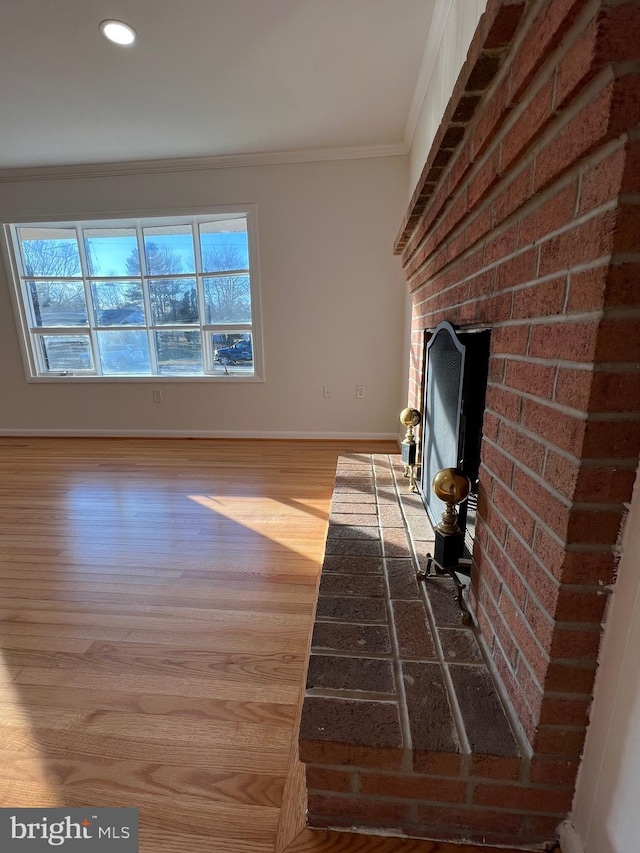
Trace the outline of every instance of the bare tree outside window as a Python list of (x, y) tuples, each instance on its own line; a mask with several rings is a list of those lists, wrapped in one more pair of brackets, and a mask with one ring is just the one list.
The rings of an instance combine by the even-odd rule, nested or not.
[[(251, 296), (249, 275), (242, 274), (225, 274), (204, 278), (205, 300), (207, 313), (206, 322), (217, 322), (230, 323), (251, 321)], [(244, 269), (246, 262), (242, 252), (232, 243), (222, 243), (214, 248), (210, 247), (203, 251), (203, 267), (207, 272)]]
[(101, 377), (170, 376), (255, 377), (253, 342), (259, 302), (252, 306), (253, 281), (249, 267), (248, 215), (223, 212), (176, 218), (156, 217), (133, 219), (13, 224), (9, 226), (16, 258), (14, 282), (25, 324), (31, 376), (63, 378), (77, 375)]
[(76, 241), (62, 240), (36, 239), (38, 240), (23, 240), (22, 245), (26, 276), (30, 276), (60, 278), (73, 277), (80, 274), (80, 263), (77, 245)]
[[(76, 241), (56, 239), (23, 240), (23, 260), (27, 277), (59, 279), (72, 278), (80, 274), (80, 261)], [(81, 323), (86, 322), (86, 304), (83, 289), (74, 281), (31, 281), (29, 287), (36, 325), (55, 324), (54, 314), (75, 315), (76, 322)]]
[[(198, 322), (197, 293), (195, 279), (177, 279), (159, 279), (150, 281), (150, 298), (155, 324), (181, 324)], [(145, 247), (154, 275), (164, 275), (179, 274), (183, 269), (183, 263), (179, 252), (157, 243), (149, 242)], [(126, 263), (127, 271), (132, 275), (140, 275), (140, 265), (137, 251), (131, 253)]]

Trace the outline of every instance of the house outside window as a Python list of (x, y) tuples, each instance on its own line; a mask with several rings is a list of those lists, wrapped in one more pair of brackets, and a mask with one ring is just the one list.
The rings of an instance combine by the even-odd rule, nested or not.
[(238, 210), (228, 208), (190, 215), (53, 222), (12, 223), (4, 226), (5, 248), (14, 285), (16, 311), (22, 334), (28, 378), (62, 381), (158, 379), (183, 380), (258, 381), (263, 377), (259, 298), (254, 227), (255, 211), (249, 207)]

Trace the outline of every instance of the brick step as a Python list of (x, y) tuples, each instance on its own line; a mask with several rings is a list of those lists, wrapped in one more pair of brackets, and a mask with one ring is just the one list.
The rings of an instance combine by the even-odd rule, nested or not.
[[(548, 835), (567, 794), (556, 787), (532, 783), (530, 756), (512, 727), (478, 643), (474, 627), (464, 626), (451, 578), (430, 577), (420, 583), (415, 572), (433, 546), (433, 533), (419, 496), (408, 493), (399, 456), (351, 454), (339, 459), (300, 727), (299, 757), (306, 765), (307, 827), (387, 830), (413, 837), (510, 845), (535, 833)], [(519, 813), (524, 798), (527, 815)]]

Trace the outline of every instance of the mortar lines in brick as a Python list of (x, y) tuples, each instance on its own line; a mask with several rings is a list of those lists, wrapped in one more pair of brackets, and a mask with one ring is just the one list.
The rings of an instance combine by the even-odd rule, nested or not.
[[(483, 266), (465, 276), (461, 275), (452, 285), (445, 287), (416, 300), (413, 314), (414, 332), (419, 332), (424, 329), (425, 323), (421, 319), (440, 310), (440, 301), (449, 293), (453, 293), (462, 285), (473, 282), (478, 276), (492, 269), (500, 269), (502, 265), (525, 255), (532, 250), (530, 245), (486, 266)], [(467, 306), (490, 301), (498, 296), (513, 295), (558, 279), (563, 276), (591, 270), (596, 266), (605, 266), (610, 256), (603, 256), (592, 263), (576, 264), (564, 270), (556, 270), (541, 276), (535, 275), (530, 279), (512, 286), (489, 291), (485, 294), (454, 301), (447, 305), (449, 310), (454, 309), (459, 310)], [(596, 319), (600, 319), (604, 315), (601, 310), (556, 314), (549, 314), (536, 317), (509, 317), (491, 324), (494, 327), (527, 325), (528, 326), (550, 323), (574, 323)], [(621, 315), (624, 319), (629, 316), (628, 309), (623, 309)], [(488, 324), (481, 322), (470, 325), (483, 327)], [(416, 290), (417, 295), (426, 285), (421, 285)], [(537, 252), (543, 242), (534, 247)], [(433, 307), (428, 306), (430, 302), (434, 303)], [(563, 230), (568, 231), (573, 230), (569, 228)], [(428, 322), (427, 326), (434, 325)]]
[[(545, 398), (539, 397), (518, 389), (512, 389), (507, 386), (495, 382), (489, 381), (487, 384), (487, 389), (507, 390), (511, 393), (517, 393), (518, 399), (529, 400), (537, 404), (542, 404), (551, 410), (585, 422), (588, 420), (588, 414), (582, 410), (578, 410), (561, 403)], [(488, 404), (487, 411), (491, 412), (510, 425), (518, 429), (526, 430), (526, 427), (517, 422), (510, 419), (498, 411), (494, 409)], [(555, 449), (560, 450), (558, 446), (549, 441), (545, 442)], [(536, 434), (531, 431), (530, 435), (535, 436)], [(539, 441), (541, 436), (537, 436)]]
[[(514, 731), (519, 737), (518, 742), (524, 758), (533, 754), (527, 737), (523, 730), (517, 714), (513, 713), (513, 704), (502, 684), (502, 680), (499, 675), (495, 680), (502, 703)], [(523, 660), (531, 678), (539, 689), (541, 698), (543, 695), (543, 690), (529, 666), (524, 654), (520, 649), (515, 668), (509, 663), (509, 657), (495, 629), (493, 639), (509, 669), (512, 678), (519, 684), (517, 672)], [(520, 698), (525, 704), (532, 718), (537, 718), (525, 694), (520, 688)], [(481, 648), (490, 656), (490, 662), (494, 662), (493, 653), (489, 651), (486, 645), (486, 639), (482, 636)], [(492, 621), (483, 603), (479, 599), (478, 604), (488, 622), (492, 625)], [(485, 587), (486, 592), (496, 610), (501, 612), (489, 589)], [(494, 664), (490, 669), (495, 674)], [(523, 744), (527, 745), (523, 751)]]
[[(491, 447), (497, 451), (512, 463), (515, 467), (523, 472), (552, 496), (556, 498), (569, 509), (576, 505), (572, 501), (556, 489), (552, 487), (537, 473), (523, 464), (521, 460), (502, 448), (500, 444), (496, 443), (486, 437), (484, 441)], [(482, 464), (491, 475), (493, 479), (509, 491), (511, 495), (517, 498), (517, 494), (513, 488), (499, 477), (497, 473), (489, 467), (487, 462), (483, 460)], [(533, 508), (529, 507), (529, 508), (535, 516)], [(563, 541), (558, 537), (559, 542)]]
[[(559, 45), (552, 46), (551, 50), (544, 58), (544, 62), (537, 67), (533, 83), (545, 84), (557, 74), (556, 66), (559, 62), (581, 38), (588, 22), (596, 15), (600, 7), (594, 0), (580, 12), (569, 28)], [(529, 35), (531, 27), (544, 5), (542, 1), (529, 5), (525, 21), (521, 22), (514, 39), (495, 78), (483, 92), (483, 100), (486, 104), (503, 83), (512, 68), (512, 57), (518, 53), (519, 46)], [(484, 157), (478, 161), (478, 170), (482, 167), (492, 152), (527, 110), (532, 97), (535, 93), (527, 83), (528, 88), (519, 93), (517, 107), (509, 112), (510, 102), (505, 105), (505, 117), (492, 144), (488, 146)], [(464, 151), (463, 146), (459, 146), (458, 150), (446, 165), (440, 178), (420, 210), (405, 218), (406, 222), (412, 221), (413, 226), (411, 230), (405, 230), (405, 238), (401, 245), (411, 245), (411, 237), (424, 213), (438, 196), (438, 191), (450, 177)], [(467, 126), (467, 138), (471, 139), (482, 116), (478, 111), (471, 119)], [(592, 93), (580, 93), (570, 107), (577, 103), (576, 112), (582, 107), (581, 98), (587, 102), (593, 98)], [(567, 122), (573, 117), (571, 109), (566, 109), (559, 114), (566, 115)], [(459, 80), (456, 88), (462, 95), (466, 94), (464, 85)], [(419, 184), (410, 206), (410, 211), (420, 193)], [(556, 112), (556, 95), (555, 90), (553, 94), (552, 113)], [(559, 132), (557, 121), (552, 136)], [(412, 254), (417, 250), (417, 246), (411, 246)], [(470, 177), (467, 170), (465, 182), (469, 181)], [(428, 160), (433, 158), (433, 150), (429, 156)], [(501, 117), (497, 119), (498, 126)]]
[[(579, 543), (573, 543), (567, 550), (594, 552), (604, 553), (611, 550), (609, 547), (588, 545), (588, 544), (583, 545)], [(593, 156), (594, 161), (603, 159), (603, 151), (610, 145), (613, 149), (619, 145), (619, 141), (617, 140), (602, 147), (595, 152)], [(611, 504), (586, 504), (582, 505), (576, 504), (572, 504), (572, 508), (603, 509), (611, 506)], [(588, 158), (585, 158), (578, 163), (578, 169), (572, 173), (571, 180), (577, 175), (580, 180)], [(616, 414), (612, 417), (605, 414), (603, 417), (590, 418), (593, 419), (606, 420), (606, 421), (619, 419), (620, 420), (629, 420), (632, 419), (622, 414)], [(557, 192), (565, 178), (562, 178), (561, 181), (557, 181), (545, 192), (549, 198)], [(610, 258), (602, 258), (593, 263), (586, 264), (581, 267), (587, 269), (595, 266), (608, 265)], [(562, 540), (560, 536), (556, 536), (544, 525), (540, 525), (540, 529), (553, 538), (558, 544), (562, 544)], [(578, 460), (566, 451), (560, 448), (554, 447), (555, 452), (567, 458)], [(428, 304), (437, 306), (437, 302), (432, 301), (431, 298), (418, 303), (424, 308)], [(557, 229), (553, 234), (550, 232), (544, 236), (545, 241), (555, 234), (559, 234), (568, 229)], [(614, 464), (619, 463), (628, 464), (630, 460), (608, 460), (609, 463)], [(572, 44), (570, 37), (557, 51), (564, 51), (567, 44)], [(584, 627), (571, 624), (566, 622), (566, 626), (572, 629), (576, 629)], [(548, 318), (541, 318), (536, 321), (539, 323), (549, 323)], [(570, 318), (575, 322), (576, 319), (581, 319), (580, 315), (574, 315)], [(529, 473), (528, 468), (520, 463), (519, 467)], [(620, 316), (629, 317), (628, 312), (620, 312)], [(566, 317), (556, 319), (560, 322), (566, 322)], [(519, 290), (527, 285), (519, 285), (514, 289)], [(549, 364), (553, 360), (541, 360), (541, 362)], [(588, 319), (592, 319), (594, 316), (598, 316), (597, 312), (592, 314)], [(598, 208), (596, 213), (602, 213), (603, 208)], [(566, 366), (576, 367), (578, 365), (570, 363)], [(591, 4), (590, 8), (595, 9), (597, 5)], [(589, 460), (589, 464), (593, 465), (595, 460)], [(565, 298), (564, 310), (566, 310), (567, 303)], [(546, 481), (543, 486), (548, 492)], [(577, 227), (574, 221), (570, 227)], [(531, 434), (531, 437), (540, 438), (537, 435)], [(603, 369), (598, 364), (595, 369)], [(549, 279), (557, 274), (549, 275)], [(571, 268), (577, 270), (577, 265)], [(498, 234), (494, 230), (493, 235)], [(432, 298), (437, 300), (438, 296)], [(540, 561), (536, 558), (538, 565)], [(573, 31), (575, 36), (576, 28)], [(541, 194), (541, 204), (543, 202)], [(517, 460), (513, 460), (517, 465)], [(572, 116), (568, 120), (572, 120)], [(533, 210), (533, 206), (529, 209)], [(629, 369), (628, 367), (623, 369)], [(559, 623), (558, 627), (561, 627)]]
[[(527, 755), (530, 749), (529, 745), (501, 681), (490, 653), (486, 646), (482, 634), (478, 629), (477, 622), (474, 618), (475, 629), (473, 633), (479, 643), (482, 655), (482, 660), (491, 675), (499, 697), (508, 719), (523, 757)], [(466, 766), (468, 766), (471, 751), (466, 734), (466, 730), (457, 697), (443, 652), (430, 600), (422, 586), (421, 591), (424, 598), (431, 629), (436, 641), (436, 648), (440, 664), (445, 671), (445, 682), (453, 699), (451, 703), (456, 723), (464, 738), (463, 757)], [(415, 544), (410, 536), (412, 544), (415, 553)]]
[[(528, 598), (531, 597), (546, 615), (547, 612), (531, 588), (526, 578), (510, 560), (510, 564), (525, 588), (527, 597), (522, 608), (518, 604), (507, 584), (504, 580), (501, 586), (499, 599), (497, 602), (488, 584), (485, 588), (496, 610), (500, 611), (500, 600), (506, 588), (509, 597), (513, 605), (522, 614), (523, 622), (528, 623), (524, 614)], [(549, 654), (533, 631), (531, 629), (530, 634), (537, 647), (540, 654), (549, 662)], [(502, 578), (502, 573), (498, 570), (485, 548), (483, 558), (487, 561), (498, 576)], [(510, 529), (522, 546), (528, 549), (529, 547), (512, 525)], [(487, 528), (488, 535), (502, 552), (502, 547), (491, 529)], [(542, 566), (552, 582), (560, 587), (555, 578)], [(523, 655), (520, 645), (514, 637), (514, 641)], [(503, 647), (505, 658), (508, 662), (509, 658)], [(552, 621), (551, 615), (547, 614), (551, 623)], [(532, 551), (530, 556), (534, 556)]]
[[(488, 598), (496, 614), (501, 615), (505, 627), (519, 652), (513, 665), (509, 664), (512, 672), (515, 673), (521, 657), (526, 657), (521, 644), (515, 635), (507, 620), (502, 615), (501, 601), (506, 597), (515, 614), (519, 615), (526, 630), (527, 636), (534, 644), (540, 657), (548, 662), (549, 656), (535, 632), (532, 628), (526, 615), (527, 604), (529, 600), (538, 601), (528, 589), (528, 597), (524, 605), (520, 608), (508, 584), (502, 583), (497, 601), (488, 583), (483, 585), (483, 595)], [(495, 631), (495, 640), (500, 646), (504, 654), (505, 660), (509, 663), (509, 655), (503, 644), (497, 631)], [(542, 612), (552, 626), (553, 621), (544, 608), (540, 607)], [(491, 616), (483, 605), (486, 618), (491, 622)], [(495, 566), (485, 553), (484, 557), (496, 571)], [(542, 688), (538, 679), (536, 678), (538, 685)], [(478, 600), (482, 605), (482, 599)]]
[[(640, 319), (640, 308), (614, 308), (605, 308), (603, 311), (603, 318), (609, 320), (615, 319), (630, 320), (635, 320)], [(637, 363), (621, 362), (619, 364), (621, 368), (626, 364), (630, 364), (631, 368), (637, 370)], [(614, 361), (612, 364), (616, 364)]]
[[(557, 111), (555, 100), (550, 112), (554, 119), (552, 123), (527, 151), (526, 157), (527, 161), (534, 160), (545, 147), (559, 136), (582, 110), (597, 100), (606, 87), (624, 72), (621, 67), (613, 69), (606, 66), (601, 69), (586, 82), (582, 89), (571, 101), (567, 106)], [(526, 97), (521, 98), (519, 107), (513, 110), (500, 135), (499, 143), (529, 107), (531, 100), (527, 89)], [(559, 49), (561, 53), (566, 53), (571, 45), (564, 41)], [(586, 160), (587, 156), (591, 157), (594, 152), (590, 151), (579, 161), (580, 165)], [(602, 145), (610, 143), (610, 138), (604, 138)], [(551, 77), (549, 73), (542, 82), (544, 84)], [(584, 34), (580, 32), (578, 37)]]
[[(483, 441), (499, 451), (518, 469), (525, 473), (548, 493), (559, 500), (570, 510), (607, 511), (617, 511), (623, 505), (619, 502), (594, 502), (572, 501), (554, 488), (550, 488), (547, 481), (529, 468), (498, 444), (485, 437)], [(534, 508), (523, 502), (515, 490), (495, 473), (483, 459), (482, 465), (494, 481), (500, 485), (518, 505), (530, 514), (534, 521), (535, 527), (540, 529), (560, 546), (568, 550), (610, 553), (612, 547), (606, 544), (598, 545), (578, 542), (567, 545), (564, 539), (560, 536), (539, 517)], [(536, 562), (549, 576), (549, 580), (557, 581), (544, 564), (521, 536), (517, 530), (495, 505), (494, 509), (510, 527), (522, 545), (529, 550)], [(580, 457), (574, 457), (549, 442), (549, 449), (572, 461), (581, 462)], [(620, 460), (599, 460), (590, 460), (590, 467), (597, 467), (620, 464)], [(522, 575), (521, 577), (538, 605), (545, 609)], [(501, 417), (505, 423), (520, 429), (520, 425)], [(584, 591), (596, 590), (596, 585), (584, 585)], [(540, 437), (521, 428), (522, 433), (534, 438)]]
[[(429, 301), (455, 291), (462, 285), (473, 281), (479, 274), (501, 269), (503, 265), (525, 255), (533, 250), (537, 252), (535, 271), (532, 278), (512, 286), (490, 291), (484, 298), (490, 298), (499, 293), (515, 293), (530, 287), (532, 283), (539, 284), (556, 279), (560, 274), (590, 270), (597, 266), (608, 265), (611, 255), (606, 254), (582, 263), (577, 262), (565, 268), (555, 269), (540, 276), (540, 250), (551, 241), (584, 225), (610, 211), (618, 210), (618, 199), (611, 199), (598, 207), (588, 211), (549, 231), (532, 243), (520, 244), (511, 252), (458, 277), (449, 285), (439, 289), (422, 301), (418, 296), (415, 301), (415, 308), (420, 309)], [(438, 270), (434, 277), (439, 277), (459, 266), (480, 247), (508, 232), (515, 225), (541, 208), (543, 204), (576, 179), (576, 175), (586, 170), (589, 160), (581, 161), (575, 172), (570, 172), (565, 180), (551, 183), (546, 191), (531, 197), (530, 203), (521, 206), (497, 227), (489, 230), (472, 245)], [(418, 295), (423, 284), (414, 286), (414, 282), (420, 277), (429, 258), (408, 277), (409, 286)], [(548, 316), (570, 317), (574, 320), (582, 318), (583, 313), (590, 317), (598, 311)], [(461, 307), (470, 302), (482, 301), (481, 297), (475, 297), (455, 302)]]
[(611, 256), (610, 261), (612, 265), (628, 263), (636, 263), (640, 262), (640, 252), (614, 252)]
[[(485, 663), (494, 683), (495, 688), (512, 730), (521, 755), (521, 773), (528, 773), (528, 768), (533, 752), (520, 720), (497, 668), (492, 653), (487, 644), (487, 640), (482, 631), (478, 630), (476, 636)], [(486, 611), (479, 600), (478, 604), (487, 618)], [(475, 614), (472, 614), (476, 625)], [(498, 640), (495, 633), (494, 640)]]
[[(583, 699), (590, 699), (592, 694), (546, 689), (536, 675), (529, 661), (518, 640), (514, 637), (509, 625), (505, 622), (506, 627), (520, 651), (516, 665), (510, 669), (516, 679), (520, 668), (523, 665), (527, 671), (527, 677), (531, 679), (543, 698), (564, 698), (572, 700)], [(500, 600), (506, 594), (516, 612), (522, 613), (522, 622), (528, 626), (528, 620), (525, 614), (520, 610), (508, 586), (503, 584), (500, 594)], [(558, 659), (551, 659), (547, 651), (543, 648), (534, 632), (529, 630), (528, 635), (535, 643), (548, 663), (561, 663)], [(496, 601), (490, 588), (485, 586), (485, 594), (490, 600), (497, 613), (501, 613), (500, 603)], [(499, 633), (495, 631), (495, 641), (499, 646), (506, 661), (508, 662), (509, 657), (500, 639)], [(566, 660), (568, 665), (584, 668), (585, 660)], [(491, 618), (483, 604), (479, 602), (481, 608), (491, 623)], [(581, 587), (580, 590), (596, 591), (595, 587)], [(523, 694), (524, 699), (531, 710), (527, 697)], [(568, 623), (573, 628), (573, 623)]]
[[(528, 364), (557, 367), (561, 369), (581, 370), (588, 374), (592, 372), (598, 367), (590, 362), (579, 362), (566, 359), (547, 358), (539, 356), (530, 356), (525, 354), (511, 353), (504, 353), (500, 352), (495, 355), (496, 358), (502, 358), (506, 360)], [(572, 315), (570, 320), (567, 318), (564, 322), (572, 322), (586, 320), (590, 320), (594, 318), (594, 314), (582, 314), (579, 318)], [(568, 412), (581, 411), (567, 407)], [(500, 324), (506, 326), (510, 325), (513, 329), (514, 323), (505, 324)], [(550, 318), (537, 318), (548, 322)], [(500, 385), (503, 383), (493, 382), (494, 385)]]
[[(401, 507), (400, 512), (405, 528), (408, 532), (413, 565), (418, 563), (416, 543), (411, 532), (412, 524), (412, 517), (416, 510), (410, 508), (409, 501), (400, 499), (401, 485), (401, 470), (399, 466), (386, 467), (382, 470), (378, 464), (375, 480), (377, 495), (385, 493), (387, 499), (391, 490), (393, 492), (394, 500)], [(527, 757), (530, 753), (530, 748), (528, 742), (524, 737), (516, 716), (512, 711), (511, 706), (499, 678), (497, 678), (496, 685), (501, 703), (506, 711), (512, 729), (516, 734), (521, 753), (525, 761), (522, 765), (522, 771), (525, 775), (520, 777), (520, 784), (527, 784), (528, 776), (528, 771), (525, 772), (525, 763), (528, 768)], [(466, 798), (467, 804), (471, 804), (476, 783), (483, 778), (475, 773), (469, 776), (469, 756), (464, 761), (462, 779), (469, 779)], [(363, 795), (356, 777), (358, 772), (373, 772), (368, 770), (361, 771), (355, 768), (350, 793), (370, 799), (368, 795)], [(488, 656), (483, 640), (481, 640), (481, 646), (485, 660), (490, 672), (495, 673), (491, 658)], [(439, 646), (439, 632), (436, 625), (432, 624), (432, 631), (435, 642)], [(393, 795), (384, 796), (386, 801), (395, 802)], [(484, 780), (491, 785), (499, 783), (495, 780)], [(391, 590), (387, 588), (387, 601), (389, 604)], [(461, 726), (460, 731), (465, 733), (465, 729), (456, 719), (456, 725)], [(439, 667), (446, 666), (446, 662), (439, 660)], [(392, 469), (394, 475), (392, 483), (389, 474)], [(356, 694), (355, 698), (367, 698), (361, 694)], [(379, 794), (371, 794), (370, 797), (379, 797), (383, 795)], [(436, 619), (430, 613), (432, 622)], [(385, 525), (380, 524), (381, 531)], [(385, 775), (394, 776), (391, 772)], [(416, 799), (416, 804), (422, 801)], [(379, 521), (380, 514), (376, 513)], [(479, 808), (484, 810), (484, 805)], [(418, 774), (418, 778), (424, 774)], [(571, 695), (572, 700), (576, 697)], [(385, 559), (385, 570), (387, 568)], [(398, 679), (398, 684), (402, 683)], [(561, 727), (562, 731), (566, 727)]]
[[(453, 265), (462, 261), (473, 253), (479, 244), (489, 236), (496, 237), (507, 231), (524, 216), (534, 212), (563, 188), (580, 179), (583, 174), (621, 145), (620, 140), (604, 140), (602, 145), (577, 160), (569, 169), (557, 176), (541, 191), (531, 195), (529, 201), (515, 209), (497, 228), (493, 227), (453, 260), (442, 267), (438, 274), (445, 272)], [(456, 239), (466, 226), (466, 222), (472, 212), (475, 216), (491, 208), (493, 204), (519, 175), (532, 164), (540, 151), (557, 136), (564, 126), (555, 120), (548, 133), (528, 151), (524, 159), (517, 161), (517, 170), (507, 180), (503, 174), (496, 188), (490, 191), (479, 207), (470, 208), (460, 221), (460, 225), (446, 235), (446, 242)], [(544, 235), (544, 242), (589, 220), (592, 216), (615, 207), (616, 200), (611, 201), (570, 221), (568, 226), (561, 227)], [(412, 254), (418, 252), (452, 207), (447, 207), (431, 225)], [(502, 134), (489, 149), (488, 154), (476, 164), (478, 172), (495, 152), (502, 139)], [(559, 113), (560, 118), (566, 113), (580, 112), (582, 95), (571, 105), (572, 109)], [(408, 279), (410, 286), (433, 253), (430, 253)], [(475, 173), (475, 166), (473, 172), (464, 179), (463, 191)], [(593, 98), (593, 94), (586, 94), (585, 105)], [(508, 132), (512, 115), (502, 131)], [(610, 80), (603, 77), (600, 88)], [(410, 259), (405, 257), (406, 266), (410, 266)], [(597, 82), (598, 78), (586, 87), (587, 89)], [(522, 112), (526, 111), (528, 104), (524, 103)], [(497, 263), (507, 260), (507, 255)], [(463, 278), (457, 284), (467, 280)], [(576, 198), (576, 206), (580, 201)]]
[[(625, 148), (628, 143), (628, 139), (624, 137), (613, 139), (607, 142), (590, 154), (579, 160), (577, 164), (578, 172), (577, 176), (578, 182), (578, 192), (576, 202), (576, 213), (580, 210), (584, 201), (585, 186), (585, 178), (589, 178), (592, 170), (599, 165), (604, 164), (618, 151)], [(576, 167), (568, 172), (572, 179), (576, 171)], [(612, 192), (613, 198), (608, 201), (615, 200), (615, 192)], [(559, 184), (554, 184), (554, 188)], [(608, 202), (604, 202), (603, 206)]]
[(607, 545), (601, 545), (590, 543), (571, 543), (566, 546), (566, 553), (573, 553), (596, 554), (609, 555), (616, 552), (615, 546)]
[[(425, 609), (433, 639), (436, 658), (443, 676), (449, 702), (458, 732), (462, 756), (468, 755), (471, 751), (455, 689), (445, 659), (439, 634), (430, 601), (423, 584), (421, 582), (420, 587), (421, 600)], [(398, 500), (403, 517), (413, 559), (414, 568), (418, 567), (420, 563), (415, 543), (402, 501)], [(395, 485), (396, 491), (399, 496), (399, 483), (395, 475)]]
[[(626, 457), (592, 457), (585, 459), (575, 455), (541, 438), (539, 434), (530, 430), (523, 424), (518, 423), (487, 407), (487, 412), (493, 417), (497, 417), (498, 421), (515, 430), (524, 436), (539, 442), (543, 440), (546, 445), (547, 452), (551, 450), (558, 455), (585, 468), (618, 467), (631, 469), (635, 471), (637, 467), (637, 460)], [(612, 363), (610, 371), (637, 373), (637, 366), (632, 364), (626, 364), (626, 371)], [(558, 366), (573, 369), (580, 369), (581, 365), (569, 362), (558, 362)], [(516, 458), (501, 446), (493, 441), (494, 446), (498, 447), (503, 454), (516, 463)], [(578, 413), (581, 411), (567, 407), (558, 405), (557, 410), (569, 414)], [(513, 356), (509, 355), (509, 359), (528, 361), (528, 357)], [(622, 415), (621, 420), (629, 420), (628, 413), (618, 413)], [(586, 421), (593, 420), (593, 414), (588, 414)], [(558, 543), (562, 545), (562, 540), (554, 535)], [(490, 383), (495, 387), (500, 388), (499, 383)], [(522, 469), (530, 470), (520, 462)], [(596, 373), (600, 365), (595, 365)], [(484, 440), (491, 441), (485, 435)], [(605, 416), (604, 420), (611, 420)], [(591, 546), (585, 545), (585, 549)], [(546, 360), (537, 359), (541, 362)]]
[[(385, 598), (387, 613), (387, 618), (390, 640), (393, 653), (393, 665), (396, 684), (396, 691), (399, 701), (400, 720), (404, 749), (402, 761), (402, 770), (409, 772), (413, 770), (413, 762), (412, 753), (413, 749), (407, 701), (400, 660), (399, 646), (394, 619), (389, 583), (387, 561), (384, 544), (384, 528), (378, 511), (378, 520), (380, 537), (382, 544), (382, 558)], [(401, 503), (397, 491), (397, 485), (394, 471), (389, 457), (387, 457), (388, 470), (392, 472), (392, 479), (398, 505), (402, 513)], [(376, 499), (378, 501), (378, 489), (377, 466), (375, 463), (373, 467)]]

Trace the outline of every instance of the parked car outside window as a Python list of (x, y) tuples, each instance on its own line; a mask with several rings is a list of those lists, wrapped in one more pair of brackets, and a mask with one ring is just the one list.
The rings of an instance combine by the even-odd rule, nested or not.
[(234, 364), (245, 362), (249, 362), (253, 360), (252, 347), (251, 340), (240, 340), (232, 346), (217, 348), (215, 351), (215, 360), (223, 365)]

